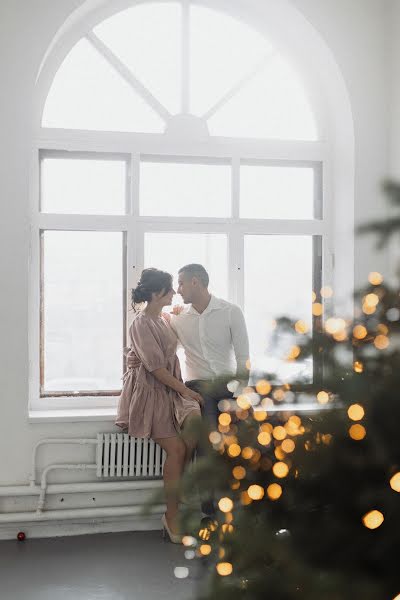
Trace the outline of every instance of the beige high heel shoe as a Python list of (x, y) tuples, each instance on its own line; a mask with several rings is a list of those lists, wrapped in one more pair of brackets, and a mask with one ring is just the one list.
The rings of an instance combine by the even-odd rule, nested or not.
[(183, 536), (179, 534), (174, 534), (170, 529), (165, 515), (164, 513), (161, 519), (161, 520), (163, 527), (163, 536), (165, 540), (166, 535), (167, 533), (171, 542), (175, 544), (179, 544), (182, 543), (182, 538)]

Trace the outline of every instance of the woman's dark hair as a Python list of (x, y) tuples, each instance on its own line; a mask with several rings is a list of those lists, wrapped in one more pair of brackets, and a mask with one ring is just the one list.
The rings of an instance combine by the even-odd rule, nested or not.
[(145, 302), (151, 301), (153, 293), (158, 293), (162, 291), (166, 294), (172, 289), (172, 283), (173, 279), (171, 274), (154, 268), (147, 268), (142, 271), (141, 277), (136, 287), (132, 289), (132, 306), (135, 310), (135, 305)]

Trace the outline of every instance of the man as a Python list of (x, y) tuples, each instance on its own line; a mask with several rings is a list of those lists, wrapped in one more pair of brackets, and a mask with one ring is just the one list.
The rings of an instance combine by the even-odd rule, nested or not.
[(186, 385), (201, 394), (204, 398), (203, 415), (215, 427), (218, 415), (218, 401), (230, 395), (226, 385), (233, 378), (241, 379), (246, 371), (246, 365), (249, 355), (248, 335), (242, 311), (239, 307), (225, 300), (216, 298), (208, 292), (209, 277), (205, 268), (199, 264), (189, 264), (179, 269), (177, 293), (181, 295), (186, 306), (180, 313), (171, 315), (171, 324), (185, 352)]

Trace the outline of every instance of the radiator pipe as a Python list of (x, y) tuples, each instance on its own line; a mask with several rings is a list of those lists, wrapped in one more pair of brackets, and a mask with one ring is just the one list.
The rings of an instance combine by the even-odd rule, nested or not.
[(37, 442), (33, 449), (32, 456), (31, 473), (29, 477), (30, 484), (32, 487), (36, 485), (36, 467), (37, 453), (40, 446), (47, 444), (71, 444), (86, 445), (90, 444), (97, 445), (97, 439), (95, 438), (83, 439), (85, 438), (47, 438), (49, 439), (44, 439)]
[(47, 488), (47, 476), (50, 471), (62, 469), (65, 470), (93, 470), (97, 468), (95, 464), (84, 464), (53, 464), (48, 466), (43, 470), (41, 478), (41, 489), (37, 509), (38, 513), (42, 512), (44, 508)]
[[(68, 509), (46, 511), (45, 513), (31, 512), (23, 512), (0, 514), (0, 523), (9, 523), (33, 521), (60, 520), (75, 518), (102, 518), (124, 516), (143, 515), (143, 507), (140, 505), (138, 506), (112, 507)], [(160, 504), (152, 506), (148, 509), (151, 514), (159, 515), (165, 512), (165, 505)]]

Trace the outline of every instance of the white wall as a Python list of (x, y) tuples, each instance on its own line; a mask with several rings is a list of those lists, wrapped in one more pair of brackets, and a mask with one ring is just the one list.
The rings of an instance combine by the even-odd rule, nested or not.
[[(388, 172), (388, 130), (391, 125), (388, 117), (389, 95), (390, 42), (388, 34), (395, 35), (394, 31), (390, 29), (389, 6), (385, 0), (332, 0), (320, 2), (316, 0), (292, 0), (319, 32), (332, 51), (343, 75), (351, 99), (355, 132), (355, 225), (380, 216), (386, 209), (382, 199), (380, 184), (383, 178)], [(384, 273), (388, 271), (387, 259), (385, 251), (379, 257), (371, 247), (371, 240), (365, 238), (356, 240), (355, 263), (355, 285), (364, 283), (369, 272), (375, 269)], [(395, 1), (400, 10), (400, 3)]]
[[(31, 109), (35, 78), (44, 55), (54, 35), (70, 13), (81, 4), (82, 0), (2, 0), (0, 4), (0, 67), (1, 79), (0, 102), (0, 179), (1, 201), (0, 236), (0, 455), (0, 484), (27, 482), (31, 449), (35, 440), (51, 436), (94, 437), (97, 431), (110, 430), (112, 423), (101, 422), (29, 424), (27, 418), (28, 378), (27, 297), (29, 241), (28, 223), (29, 205), (28, 188)], [(332, 51), (342, 72), (349, 91), (355, 126), (356, 162), (355, 185), (355, 223), (383, 213), (383, 206), (379, 194), (379, 181), (388, 171), (389, 119), (388, 34), (394, 35), (393, 24), (389, 27), (388, 2), (381, 0), (291, 0), (320, 33)], [(363, 281), (370, 269), (383, 269), (384, 260), (375, 256), (369, 242), (356, 240), (356, 281)], [(391, 145), (396, 164), (400, 165), (400, 86), (396, 86), (396, 111), (397, 135), (391, 138)], [(56, 460), (86, 460), (82, 449), (63, 455), (60, 449)], [(400, 35), (400, 2), (394, 0), (397, 5), (398, 29)], [(396, 50), (400, 56), (400, 42)]]
[(390, 156), (390, 173), (398, 180), (400, 180), (400, 4), (399, 0), (390, 0), (390, 37), (389, 41), (390, 45), (390, 102), (389, 106), (390, 124), (389, 142)]

